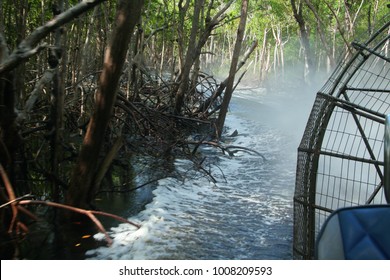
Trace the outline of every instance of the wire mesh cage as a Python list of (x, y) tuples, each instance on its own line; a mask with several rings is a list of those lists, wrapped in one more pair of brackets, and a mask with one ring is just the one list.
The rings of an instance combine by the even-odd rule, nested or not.
[(353, 42), (354, 53), (342, 60), (322, 89), (318, 92), (300, 144), (298, 148), (298, 153), (294, 199), (294, 229), (293, 252), (294, 259), (314, 259), (314, 254), (316, 237), (325, 220), (334, 210), (344, 207), (368, 204), (387, 204), (384, 189), (384, 126), (386, 117), (390, 112), (390, 61), (389, 54), (390, 22), (388, 17), (383, 19), (383, 26), (365, 42)]

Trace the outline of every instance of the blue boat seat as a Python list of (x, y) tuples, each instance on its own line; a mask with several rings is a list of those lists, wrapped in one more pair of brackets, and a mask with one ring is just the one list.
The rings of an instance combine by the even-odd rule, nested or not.
[(335, 210), (327, 219), (323, 225), (318, 235), (316, 242), (316, 259), (322, 259), (335, 260), (339, 259), (350, 260), (386, 260), (390, 259), (390, 205), (366, 205), (364, 206), (348, 207)]

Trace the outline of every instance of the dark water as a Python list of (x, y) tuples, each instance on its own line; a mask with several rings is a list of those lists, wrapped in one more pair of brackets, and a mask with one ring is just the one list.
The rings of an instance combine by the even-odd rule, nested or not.
[[(237, 130), (238, 136), (225, 138), (225, 145), (232, 145), (246, 148), (251, 150), (240, 150), (232, 157), (222, 154), (220, 150), (213, 147), (201, 147), (205, 160), (203, 166), (217, 182), (213, 182), (209, 176), (197, 171), (192, 162), (180, 158), (168, 164), (168, 169), (174, 176), (163, 179), (132, 192), (116, 194), (108, 193), (99, 195), (96, 205), (101, 209), (125, 217), (141, 225), (139, 231), (127, 224), (121, 224), (112, 219), (102, 218), (101, 220), (115, 242), (111, 247), (107, 247), (104, 237), (93, 226), (81, 224), (70, 225), (72, 231), (62, 225), (53, 229), (50, 224), (38, 223), (26, 245), (30, 252), (24, 256), (29, 259), (92, 259), (292, 259), (293, 203), (292, 202), (295, 179), (296, 150), (311, 106), (311, 98), (304, 96), (294, 96), (282, 93), (272, 96), (264, 90), (243, 90), (234, 95), (226, 123), (228, 135)], [(162, 177), (159, 167), (167, 164), (152, 163), (147, 159), (139, 158), (134, 172), (138, 175), (134, 186), (143, 184), (147, 181)], [(263, 155), (258, 157), (251, 149)]]
[(295, 111), (294, 106), (302, 106), (302, 102), (290, 103), (299, 97), (282, 96), (284, 102), (273, 102), (274, 98), (269, 99), (265, 91), (240, 91), (233, 100), (230, 113), (226, 122), (228, 135), (236, 129), (239, 133), (237, 137), (227, 138), (225, 144), (245, 147), (261, 153), (265, 158), (243, 151), (237, 152), (234, 157), (223, 155), (214, 148), (203, 148), (203, 153), (208, 157), (204, 165), (218, 182), (213, 182), (207, 177), (196, 172), (192, 163), (185, 160), (175, 160), (175, 169), (180, 173), (185, 174), (187, 179), (168, 178), (160, 181), (153, 193), (153, 199), (138, 215), (128, 216), (143, 226), (138, 231), (126, 225), (111, 228), (114, 241), (112, 248), (103, 247), (87, 252), (88, 258), (99, 259), (292, 259), (293, 203), (292, 202), (295, 178), (296, 148), (305, 123), (302, 119), (306, 119), (310, 104), (305, 110)]

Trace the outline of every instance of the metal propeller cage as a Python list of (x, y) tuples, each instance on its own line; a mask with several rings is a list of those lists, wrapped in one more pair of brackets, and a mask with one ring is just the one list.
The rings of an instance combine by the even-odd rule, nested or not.
[(322, 89), (318, 92), (300, 144), (298, 148), (298, 153), (294, 199), (294, 222), (293, 255), (294, 259), (314, 259), (316, 237), (326, 219), (334, 210), (344, 207), (371, 204), (384, 204), (390, 202), (390, 190), (389, 183), (385, 182), (385, 177), (390, 178), (390, 171), (384, 167), (390, 164), (390, 148), (385, 146), (385, 137), (390, 144), (390, 88), (390, 61), (389, 57), (390, 47), (390, 16), (384, 18), (382, 27), (365, 42), (353, 42), (354, 53), (347, 57), (340, 63)]

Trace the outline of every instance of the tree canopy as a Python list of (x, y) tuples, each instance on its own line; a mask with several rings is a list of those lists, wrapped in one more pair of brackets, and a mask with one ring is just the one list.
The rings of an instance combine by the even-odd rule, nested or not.
[(226, 152), (218, 141), (223, 133), (223, 126), (230, 95), (241, 80), (255, 87), (267, 87), (277, 79), (279, 86), (313, 82), (318, 73), (329, 73), (336, 65), (338, 60), (353, 49), (351, 42), (355, 39), (369, 36), (383, 17), (388, 14), (388, 1), (312, 0), (141, 0), (134, 1), (75, 0), (3, 0), (0, 4), (0, 172), (1, 236), (27, 234), (27, 227), (19, 217), (22, 212), (34, 219), (33, 211), (22, 210), (21, 198), (26, 197), (66, 204), (71, 207), (93, 209), (92, 201), (102, 188), (121, 191), (134, 189), (131, 157), (140, 153), (170, 162), (173, 155), (191, 157), (202, 170), (203, 159), (196, 157), (197, 148), (202, 142), (195, 143), (187, 141), (187, 135), (198, 130)]

